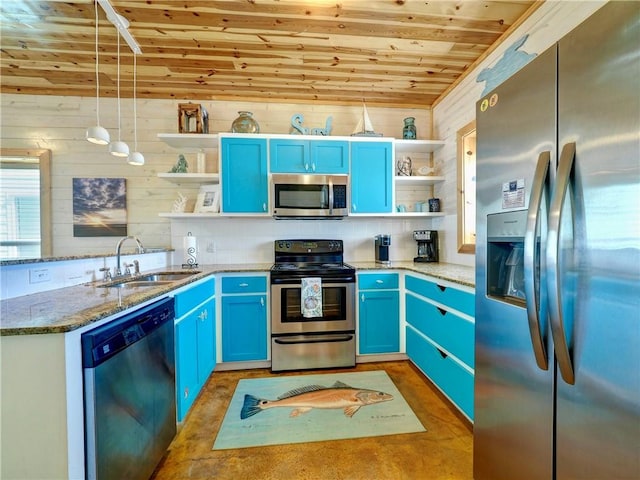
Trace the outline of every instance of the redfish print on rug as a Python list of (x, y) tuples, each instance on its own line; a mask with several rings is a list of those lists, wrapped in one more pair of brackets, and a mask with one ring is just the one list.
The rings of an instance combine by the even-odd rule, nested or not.
[(372, 371), (257, 378), (239, 381), (213, 446), (215, 450), (365, 437), (420, 432), (426, 431), (385, 371)]

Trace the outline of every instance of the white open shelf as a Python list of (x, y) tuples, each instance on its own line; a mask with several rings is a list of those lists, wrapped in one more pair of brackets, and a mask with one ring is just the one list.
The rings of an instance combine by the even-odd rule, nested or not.
[(445, 181), (445, 176), (395, 176), (394, 179), (396, 185), (403, 186), (424, 186), (433, 185), (437, 183)]
[(396, 153), (403, 153), (420, 152), (429, 153), (442, 148), (445, 144), (445, 142), (441, 140), (415, 140), (395, 139), (394, 144)]
[(218, 134), (200, 134), (196, 133), (182, 134), (158, 133), (157, 137), (171, 147), (188, 152), (200, 151), (204, 149), (217, 148), (218, 146)]
[(182, 212), (163, 212), (159, 213), (159, 217), (170, 218), (214, 218), (221, 217), (221, 213), (204, 213)]
[(219, 183), (220, 175), (217, 173), (158, 173), (157, 176), (178, 184), (192, 184)]

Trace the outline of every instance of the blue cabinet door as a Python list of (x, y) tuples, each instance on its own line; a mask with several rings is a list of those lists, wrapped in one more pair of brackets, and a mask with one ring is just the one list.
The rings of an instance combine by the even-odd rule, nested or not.
[(359, 353), (364, 354), (387, 353), (400, 352), (399, 340), (400, 327), (399, 322), (399, 292), (395, 290), (382, 290), (380, 291), (360, 291), (359, 296)]
[(180, 320), (176, 325), (175, 335), (176, 349), (176, 383), (177, 405), (177, 420), (181, 422), (196, 398), (199, 391), (198, 370), (198, 355), (196, 347), (197, 343), (197, 331), (196, 316), (190, 315)]
[(215, 365), (215, 300), (213, 299), (204, 304), (198, 309), (196, 314), (197, 328), (197, 348), (198, 370), (198, 383), (201, 387), (205, 384)]
[(351, 214), (384, 213), (389, 213), (393, 212), (392, 187), (393, 183), (392, 152), (392, 142), (351, 142), (351, 195), (352, 199)]
[(258, 360), (267, 360), (267, 326), (266, 295), (236, 295), (222, 297), (222, 358), (223, 362)]
[(311, 171), (310, 155), (309, 150), (309, 142), (305, 140), (275, 139), (270, 139), (269, 144), (269, 155), (270, 171), (273, 173), (306, 173)]
[(268, 182), (267, 159), (267, 146), (266, 139), (238, 138), (221, 138), (221, 145), (222, 151), (221, 155), (222, 161), (221, 169), (222, 183), (222, 213), (268, 213)]
[(313, 173), (326, 174), (349, 174), (349, 142), (336, 140), (315, 140), (310, 142), (310, 149), (311, 161)]
[(270, 160), (270, 171), (274, 173), (349, 174), (349, 141), (335, 140), (271, 139), (269, 148)]

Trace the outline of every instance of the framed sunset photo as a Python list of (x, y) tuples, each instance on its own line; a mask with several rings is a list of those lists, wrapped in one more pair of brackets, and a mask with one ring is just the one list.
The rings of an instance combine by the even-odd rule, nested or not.
[(73, 237), (127, 236), (126, 183), (124, 178), (73, 178)]

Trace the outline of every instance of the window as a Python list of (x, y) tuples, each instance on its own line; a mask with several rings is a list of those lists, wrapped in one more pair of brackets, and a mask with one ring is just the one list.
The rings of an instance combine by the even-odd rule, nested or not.
[(475, 201), (476, 191), (476, 181), (475, 177), (476, 165), (476, 126), (474, 120), (457, 132), (457, 174), (458, 196), (458, 253), (475, 253), (476, 234), (475, 225), (475, 217), (476, 205)]
[(2, 149), (0, 160), (0, 260), (38, 258), (51, 255), (50, 226), (50, 193), (49, 166), (50, 152), (46, 150), (31, 151), (27, 150)]

